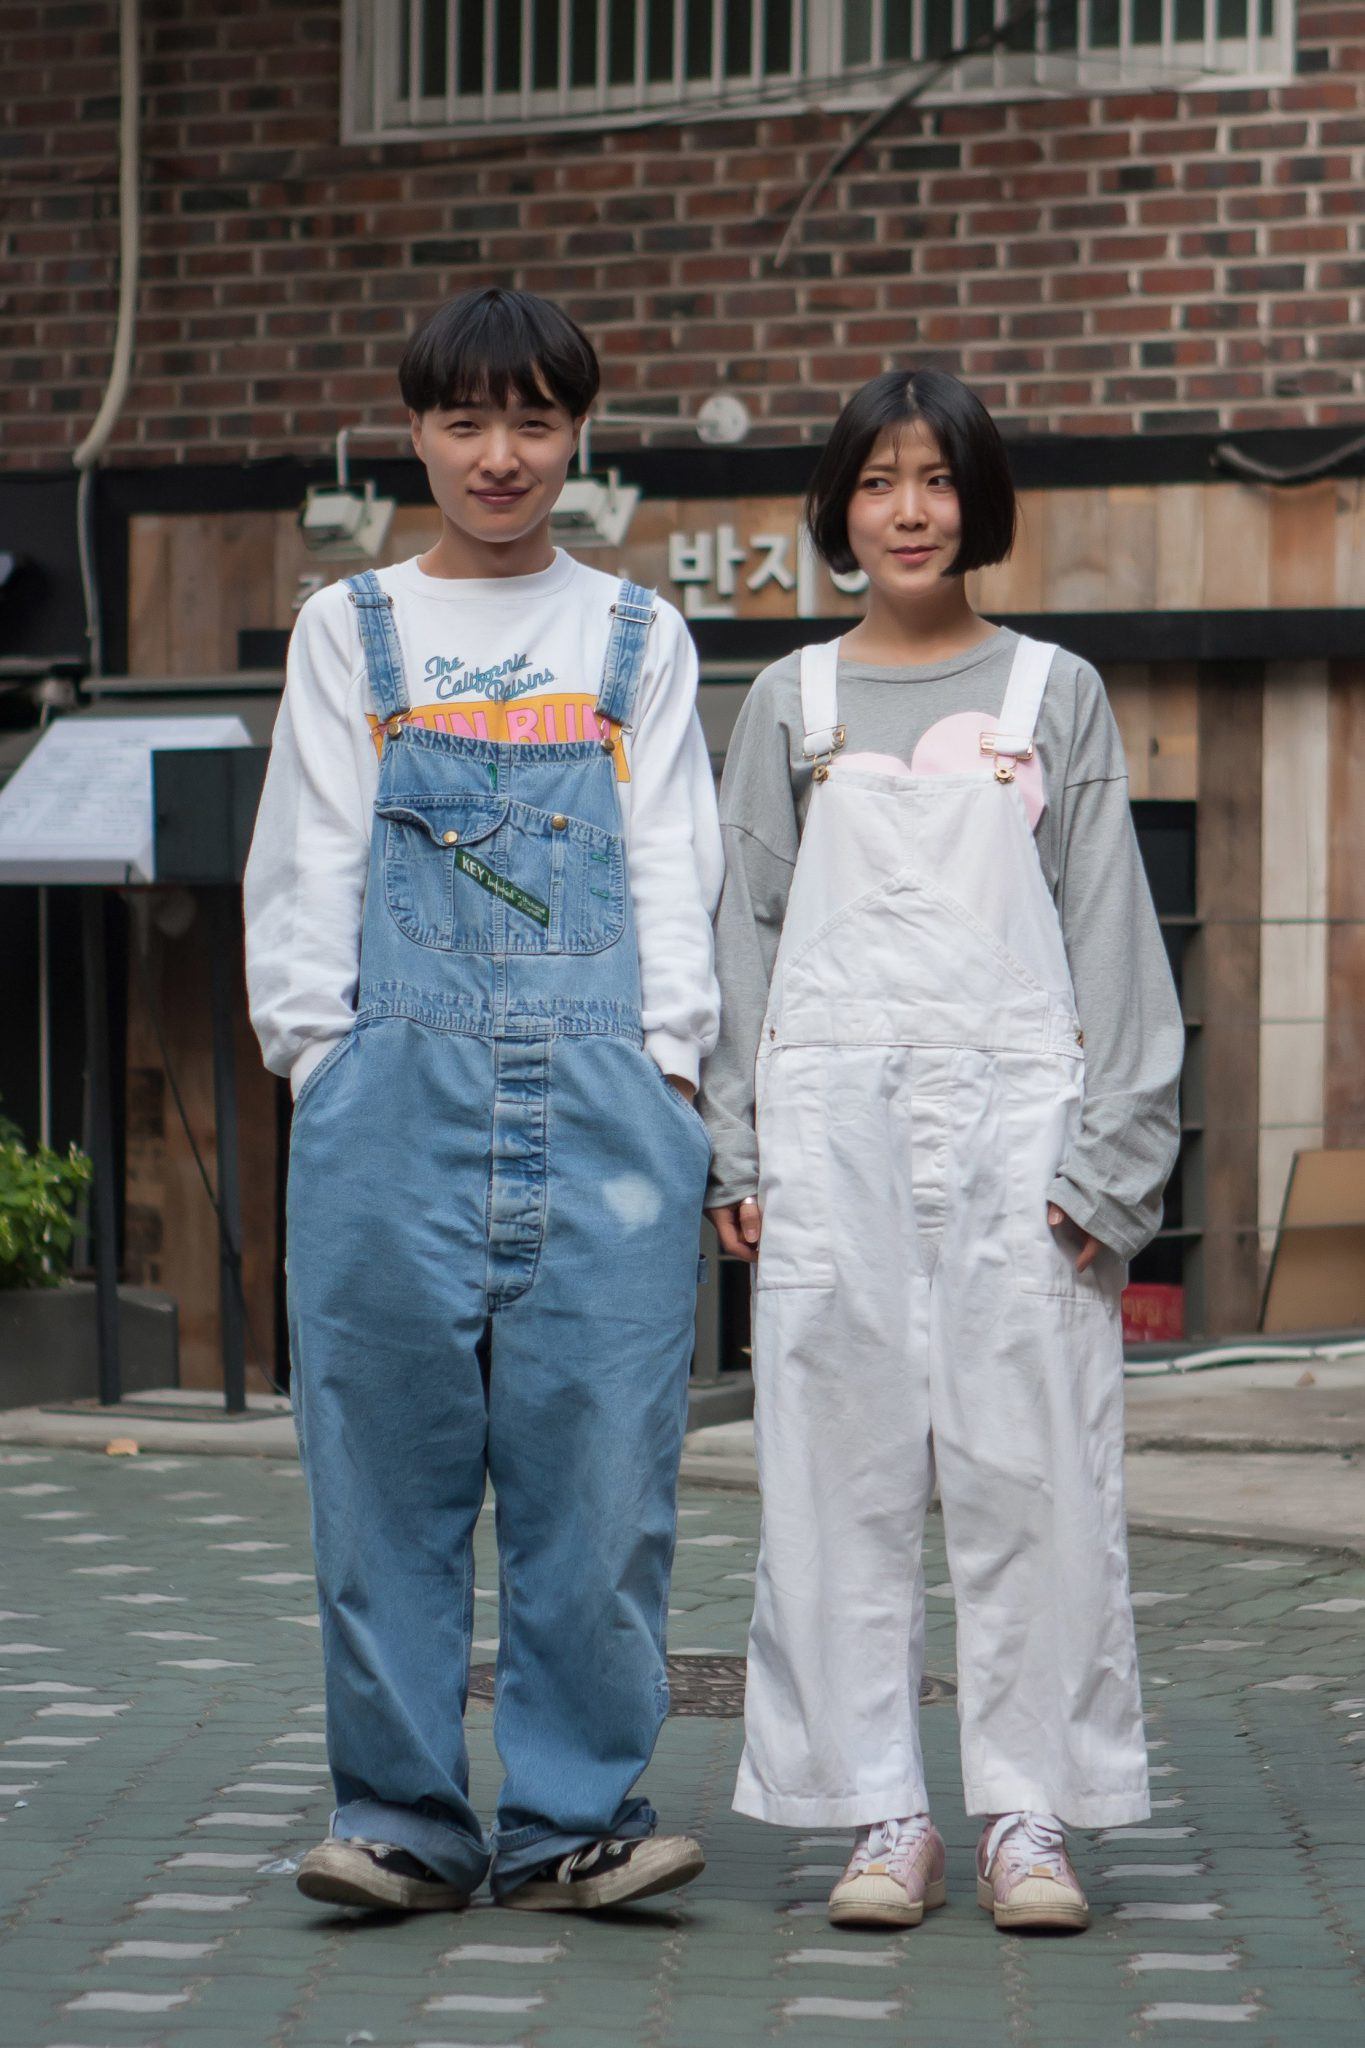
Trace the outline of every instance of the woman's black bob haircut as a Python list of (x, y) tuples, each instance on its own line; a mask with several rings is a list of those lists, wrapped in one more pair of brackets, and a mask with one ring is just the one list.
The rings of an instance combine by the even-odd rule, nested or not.
[(835, 573), (849, 573), (858, 567), (848, 539), (847, 509), (864, 465), (882, 434), (919, 421), (934, 437), (956, 487), (962, 518), (961, 540), (949, 574), (959, 575), (1005, 559), (1013, 545), (1016, 521), (1015, 494), (1004, 443), (986, 407), (958, 378), (940, 369), (886, 371), (863, 386), (845, 406), (821, 454), (807, 494), (804, 514), (816, 550)]
[(444, 303), (409, 340), (398, 369), (403, 403), (416, 414), (480, 402), (503, 408), (512, 396), (531, 406), (553, 401), (577, 420), (588, 413), (600, 385), (600, 366), (593, 346), (579, 328), (554, 302), (525, 291), (493, 287), (469, 290)]

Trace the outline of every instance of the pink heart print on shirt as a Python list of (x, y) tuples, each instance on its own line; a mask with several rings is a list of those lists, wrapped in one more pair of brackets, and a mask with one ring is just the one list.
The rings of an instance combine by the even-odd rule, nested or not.
[[(864, 752), (836, 756), (831, 773), (840, 767), (897, 776), (978, 774), (984, 777), (994, 776), (996, 758), (981, 751), (980, 734), (997, 730), (997, 721), (984, 712), (968, 711), (943, 718), (925, 732), (914, 749), (909, 766), (899, 758), (880, 753)], [(1047, 803), (1042, 772), (1036, 754), (1029, 760), (1014, 760), (1015, 783), (1023, 800), (1030, 828), (1035, 830)]]

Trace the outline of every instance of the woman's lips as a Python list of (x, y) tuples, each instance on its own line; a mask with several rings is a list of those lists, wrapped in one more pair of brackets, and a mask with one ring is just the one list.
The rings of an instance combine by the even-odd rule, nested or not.
[(498, 491), (486, 490), (476, 490), (472, 494), (480, 503), (494, 508), (513, 504), (518, 502), (528, 494), (527, 488)]
[(904, 548), (891, 551), (896, 558), (908, 563), (917, 563), (927, 559), (938, 550), (933, 545), (916, 548)]

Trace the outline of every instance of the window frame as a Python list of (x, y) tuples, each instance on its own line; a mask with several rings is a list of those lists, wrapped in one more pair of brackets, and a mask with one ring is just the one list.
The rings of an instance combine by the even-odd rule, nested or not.
[[(396, 36), (381, 40), (378, 25), (388, 20), (395, 28), (406, 0), (342, 0), (342, 140), (351, 144), (626, 130), (635, 127), (809, 112), (864, 112), (886, 101), (913, 81), (920, 64), (840, 70), (843, 0), (792, 0), (793, 44), (805, 43), (805, 66), (767, 80), (755, 66), (746, 80), (726, 79), (715, 61), (709, 81), (698, 81), (695, 95), (679, 99), (675, 79), (652, 85), (643, 79), (643, 37), (637, 37), (636, 79), (626, 84), (607, 84), (601, 57), (597, 85), (536, 90), (528, 86), (529, 57), (523, 57), (521, 91), (499, 94), (486, 83), (479, 115), (457, 113), (451, 93), (423, 98), (398, 93)], [(1174, 40), (1177, 0), (1161, 0), (1164, 36), (1160, 45), (1130, 41), (1132, 0), (1121, 0), (1120, 41), (1094, 50), (1086, 44), (1091, 0), (1077, 0), (1081, 27), (1075, 52), (1042, 51), (1042, 17), (1033, 51), (998, 51), (955, 65), (921, 95), (921, 103), (930, 106), (1177, 88), (1187, 92), (1256, 89), (1293, 80), (1297, 0), (1269, 0), (1275, 16), (1270, 33), (1260, 30), (1261, 0), (1246, 0), (1248, 36), (1219, 39), (1212, 29), (1219, 0), (1204, 0), (1207, 28), (1203, 42)], [(869, 0), (874, 46), (884, 18), (884, 0)], [(965, 32), (967, 0), (953, 0), (955, 39)], [(922, 38), (926, 0), (910, 0), (917, 35)], [(714, 0), (713, 49), (719, 49), (723, 0)], [(605, 50), (606, 0), (598, 0), (599, 47)], [(995, 0), (997, 19), (1008, 15), (1010, 0)], [(454, 8), (454, 0), (422, 0), (426, 6)], [(432, 119), (414, 118), (414, 107), (431, 107)], [(562, 22), (567, 22), (569, 0), (563, 0)], [(528, 0), (498, 0), (501, 7)]]

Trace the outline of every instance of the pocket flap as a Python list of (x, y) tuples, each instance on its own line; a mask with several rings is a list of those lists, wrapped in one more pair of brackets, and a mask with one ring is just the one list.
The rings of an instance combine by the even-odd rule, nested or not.
[(498, 795), (460, 794), (439, 796), (423, 793), (393, 797), (376, 803), (376, 814), (388, 820), (413, 826), (425, 831), (434, 844), (442, 847), (477, 843), (492, 834), (506, 819), (510, 800)]

